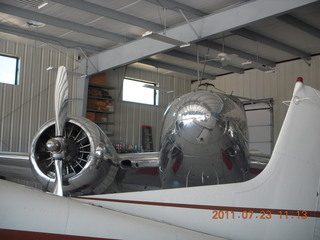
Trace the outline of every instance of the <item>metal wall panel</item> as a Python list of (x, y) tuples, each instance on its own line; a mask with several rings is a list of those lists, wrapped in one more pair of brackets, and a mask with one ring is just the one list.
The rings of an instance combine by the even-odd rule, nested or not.
[[(232, 93), (235, 95), (250, 98), (260, 99), (265, 98), (274, 98), (274, 143), (276, 141), (288, 108), (283, 102), (291, 99), (293, 90), (297, 77), (302, 76), (304, 79), (304, 83), (320, 90), (320, 56), (314, 56), (311, 60), (311, 66), (309, 66), (302, 60), (298, 60), (277, 64), (274, 73), (267, 73), (256, 70), (248, 70), (243, 74), (233, 74), (222, 76), (211, 82), (218, 88), (229, 94)], [(192, 84), (192, 89), (196, 89), (196, 84)]]
[[(23, 152), (29, 152), (32, 139), (39, 127), (45, 122), (54, 116), (53, 101), (54, 86), (56, 75), (55, 71), (46, 71), (47, 67), (51, 66), (56, 67), (63, 64), (68, 69), (74, 69), (76, 65), (76, 60), (77, 52), (73, 50), (55, 48), (48, 45), (44, 48), (37, 47), (17, 42), (10, 41), (5, 39), (0, 39), (0, 52), (9, 54), (19, 56), (21, 60), (20, 65), (20, 84), (15, 86), (6, 84), (0, 84), (0, 151)], [(70, 98), (72, 98), (75, 91), (75, 81), (72, 76), (69, 76), (70, 88)], [(75, 111), (71, 101), (69, 112)]]
[[(155, 72), (126, 67), (125, 67), (114, 70), (107, 71), (107, 81), (110, 86), (116, 87), (113, 98), (115, 99), (115, 112), (114, 116), (110, 116), (110, 118), (114, 117), (114, 122), (113, 131), (114, 133), (111, 139), (115, 145), (120, 142), (120, 140), (128, 146), (142, 146), (141, 131), (141, 125), (148, 125), (152, 127), (154, 151), (158, 151), (160, 143), (160, 135), (162, 119), (163, 114), (168, 104), (178, 97), (185, 93), (190, 92), (191, 86), (190, 81), (170, 75), (162, 74)], [(146, 105), (122, 101), (122, 85), (124, 76), (155, 82), (158, 83), (161, 88), (173, 90), (175, 92), (169, 94), (162, 92), (159, 93), (159, 106)]]

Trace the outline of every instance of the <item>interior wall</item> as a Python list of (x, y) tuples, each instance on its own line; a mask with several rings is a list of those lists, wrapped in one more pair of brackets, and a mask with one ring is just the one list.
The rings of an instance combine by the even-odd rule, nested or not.
[[(283, 102), (291, 99), (293, 90), (297, 77), (303, 77), (305, 84), (320, 90), (320, 56), (314, 56), (311, 60), (311, 65), (309, 66), (302, 60), (296, 60), (277, 64), (274, 73), (267, 73), (254, 69), (245, 71), (245, 74), (232, 74), (218, 77), (213, 81), (209, 81), (217, 88), (229, 94), (250, 98), (258, 99), (265, 98), (274, 98), (274, 143), (276, 141), (288, 108)], [(192, 84), (192, 89), (197, 88), (197, 83)], [(207, 88), (212, 90), (214, 88)]]
[[(61, 65), (65, 65), (69, 71), (76, 69), (78, 52), (72, 50), (46, 45), (43, 47), (37, 47), (33, 45), (5, 39), (0, 39), (0, 52), (7, 54), (19, 56), (21, 60), (20, 71), (20, 85), (0, 84), (0, 151), (21, 152), (29, 152), (32, 140), (40, 126), (54, 117), (54, 87), (56, 76), (56, 71), (45, 71), (50, 66), (57, 67)], [(111, 84), (116, 87), (115, 98), (114, 132), (112, 139), (115, 144), (121, 140), (129, 145), (141, 145), (141, 125), (150, 125), (153, 129), (154, 150), (158, 150), (162, 116), (168, 104), (174, 99), (189, 91), (191, 86), (189, 81), (180, 77), (127, 67), (117, 69), (108, 71), (107, 77)], [(159, 83), (160, 87), (175, 91), (169, 94), (160, 92), (160, 106), (154, 106), (124, 102), (121, 99), (121, 90), (122, 80), (124, 76), (147, 80)], [(84, 80), (75, 75), (68, 74), (69, 84), (69, 98), (79, 100), (79, 85), (84, 86), (82, 84)], [(84, 105), (83, 98), (82, 101), (73, 101), (69, 102), (69, 114), (75, 115), (80, 114), (77, 105)], [(83, 87), (80, 93), (83, 95)]]
[[(66, 66), (69, 71), (76, 67), (77, 51), (65, 49), (59, 50), (48, 45), (44, 48), (4, 39), (0, 39), (0, 52), (13, 55), (19, 56), (21, 60), (20, 65), (20, 81), (19, 85), (0, 84), (0, 151), (21, 152), (29, 152), (32, 139), (40, 126), (50, 119), (54, 117), (54, 87), (56, 75), (56, 71), (45, 71), (49, 66), (56, 67), (62, 65)], [(76, 91), (75, 76), (68, 76), (70, 87), (69, 98), (73, 98)], [(74, 113), (75, 109), (71, 101), (69, 108), (70, 113)]]
[[(191, 85), (189, 80), (171, 75), (129, 67), (124, 67), (113, 70), (107, 71), (107, 82), (112, 86), (117, 87), (113, 97), (115, 100), (115, 108), (113, 132), (114, 133), (111, 139), (115, 145), (121, 141), (127, 146), (142, 146), (141, 131), (141, 125), (147, 125), (152, 127), (153, 141), (154, 151), (158, 151), (159, 145), (162, 117), (167, 106), (171, 102), (176, 98), (191, 90)], [(159, 92), (159, 106), (155, 106), (122, 101), (122, 87), (123, 79), (125, 76), (154, 82), (159, 84), (161, 88), (173, 90), (173, 93)]]

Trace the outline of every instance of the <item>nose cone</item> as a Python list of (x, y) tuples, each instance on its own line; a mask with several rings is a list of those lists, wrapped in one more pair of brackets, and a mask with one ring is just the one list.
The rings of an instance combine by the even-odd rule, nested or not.
[(57, 140), (53, 138), (51, 139), (49, 139), (46, 144), (46, 146), (48, 150), (48, 151), (53, 152), (57, 152), (61, 150), (61, 143)]
[(240, 107), (229, 98), (222, 94), (214, 93), (206, 91), (199, 91), (186, 94), (175, 100), (167, 109), (164, 115), (161, 138), (160, 161), (160, 175), (162, 183), (162, 187), (167, 188), (184, 186), (193, 186), (205, 184), (216, 184), (220, 182), (219, 178), (225, 170), (222, 158), (222, 152), (232, 146), (232, 142), (234, 142), (229, 133), (230, 122), (235, 121), (239, 121), (239, 116), (242, 112), (238, 111)]
[[(163, 125), (161, 139), (160, 162), (160, 173), (162, 184), (164, 188), (177, 187), (194, 184), (186, 179), (189, 174), (193, 175), (197, 172), (201, 172), (201, 168), (207, 168), (209, 158), (216, 154), (216, 150), (219, 154), (219, 147), (216, 143), (223, 138), (225, 130), (225, 124), (220, 114), (224, 106), (223, 101), (219, 95), (211, 92), (203, 91), (189, 93), (177, 99), (168, 107), (163, 120)], [(198, 183), (194, 185), (199, 185)]]

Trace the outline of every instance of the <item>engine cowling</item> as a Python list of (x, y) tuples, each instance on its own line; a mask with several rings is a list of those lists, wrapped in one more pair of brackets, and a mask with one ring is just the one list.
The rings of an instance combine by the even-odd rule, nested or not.
[[(64, 195), (70, 195), (97, 194), (105, 192), (113, 181), (118, 170), (117, 157), (117, 153), (109, 139), (105, 134), (96, 124), (85, 118), (72, 116), (67, 119), (65, 127), (65, 157), (62, 164), (63, 186)], [(39, 130), (33, 140), (31, 148), (31, 167), (35, 175), (46, 191), (53, 192), (55, 184), (55, 171), (54, 160), (51, 153), (47, 148), (46, 144), (48, 140), (55, 136), (55, 121), (54, 119), (44, 124)]]

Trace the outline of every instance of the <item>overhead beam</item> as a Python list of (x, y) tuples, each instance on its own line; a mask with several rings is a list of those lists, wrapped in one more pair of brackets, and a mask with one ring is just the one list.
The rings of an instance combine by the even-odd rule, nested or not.
[(194, 17), (194, 16), (201, 17), (206, 15), (206, 13), (194, 8), (190, 7), (186, 5), (173, 0), (145, 0), (147, 1), (154, 4), (159, 6), (160, 5), (161, 7), (169, 9), (180, 13), (179, 10), (182, 10), (186, 15)]
[[(165, 52), (164, 54), (190, 61), (194, 62), (197, 61), (197, 56), (183, 52), (175, 50), (171, 50), (173, 51)], [(232, 66), (233, 65), (222, 66), (221, 62), (208, 61), (208, 62), (202, 64), (204, 64), (217, 68), (221, 68), (227, 71), (238, 73), (240, 73), (240, 74), (244, 72), (244, 70), (240, 68)], [(199, 61), (205, 61), (206, 59), (202, 57), (199, 57)]]
[[(299, 0), (285, 1), (285, 2), (277, 0), (255, 0), (227, 10), (215, 14), (207, 15), (192, 22), (191, 23), (196, 32), (200, 35), (200, 39), (190, 28), (189, 23), (187, 23), (171, 28), (166, 31), (166, 36), (171, 38), (190, 43), (198, 41), (219, 33), (232, 30), (243, 27), (249, 24), (266, 18), (275, 16), (317, 1), (319, 0)], [(96, 69), (102, 71), (113, 68), (126, 65), (149, 56), (175, 48), (177, 46), (170, 44), (161, 42), (153, 39), (142, 38), (106, 51), (90, 57), (91, 64), (86, 65), (86, 60), (81, 61), (79, 65), (80, 69), (83, 73), (90, 74), (96, 73)], [(220, 23), (223, 18), (223, 24), (217, 24)], [(96, 67), (91, 66), (92, 64)]]
[(147, 30), (155, 31), (159, 31), (164, 28), (163, 27), (162, 25), (149, 21), (124, 13), (108, 8), (82, 0), (50, 0), (52, 1), (61, 4), (88, 12), (111, 19), (112, 19), (128, 24), (140, 27)]
[(232, 31), (233, 34), (236, 34), (241, 36), (245, 38), (251, 39), (251, 40), (260, 42), (274, 48), (284, 51), (288, 53), (306, 60), (310, 60), (311, 58), (310, 54), (307, 53), (295, 48), (270, 38), (247, 29), (244, 28)]
[[(276, 65), (273, 61), (263, 58), (259, 57), (258, 60), (256, 55), (253, 55), (246, 52), (241, 51), (237, 49), (232, 48), (227, 46), (224, 46), (224, 52), (228, 54), (235, 54), (237, 55), (241, 58), (243, 58), (250, 61), (255, 62), (273, 67)], [(198, 43), (198, 45), (199, 45), (213, 49), (217, 51), (221, 51), (222, 49), (222, 45), (209, 40), (205, 40)]]
[(71, 48), (81, 48), (85, 50), (88, 50), (92, 52), (100, 52), (104, 50), (106, 50), (105, 49), (87, 44), (81, 43), (75, 41), (64, 39), (43, 34), (37, 33), (20, 28), (18, 28), (2, 24), (0, 24), (0, 31), (26, 38), (30, 39), (34, 39), (42, 41), (46, 43), (50, 43), (61, 46)]
[(285, 14), (287, 15), (283, 15), (278, 17), (276, 17), (280, 20), (284, 22), (309, 34), (317, 38), (320, 38), (320, 30), (298, 19), (288, 14)]
[[(144, 59), (139, 61), (139, 63), (141, 63), (153, 66), (157, 68), (160, 68), (169, 70), (182, 73), (187, 75), (196, 76), (198, 75), (198, 71), (183, 67), (171, 64), (152, 59)], [(216, 78), (216, 76), (212, 74), (204, 73), (202, 76), (203, 78), (210, 79), (212, 80)]]
[(0, 12), (32, 20), (34, 20), (50, 25), (62, 28), (71, 30), (72, 31), (79, 32), (94, 36), (111, 40), (111, 41), (125, 43), (131, 41), (132, 39), (121, 35), (88, 26), (65, 20), (47, 15), (32, 11), (1, 3), (0, 4)]

